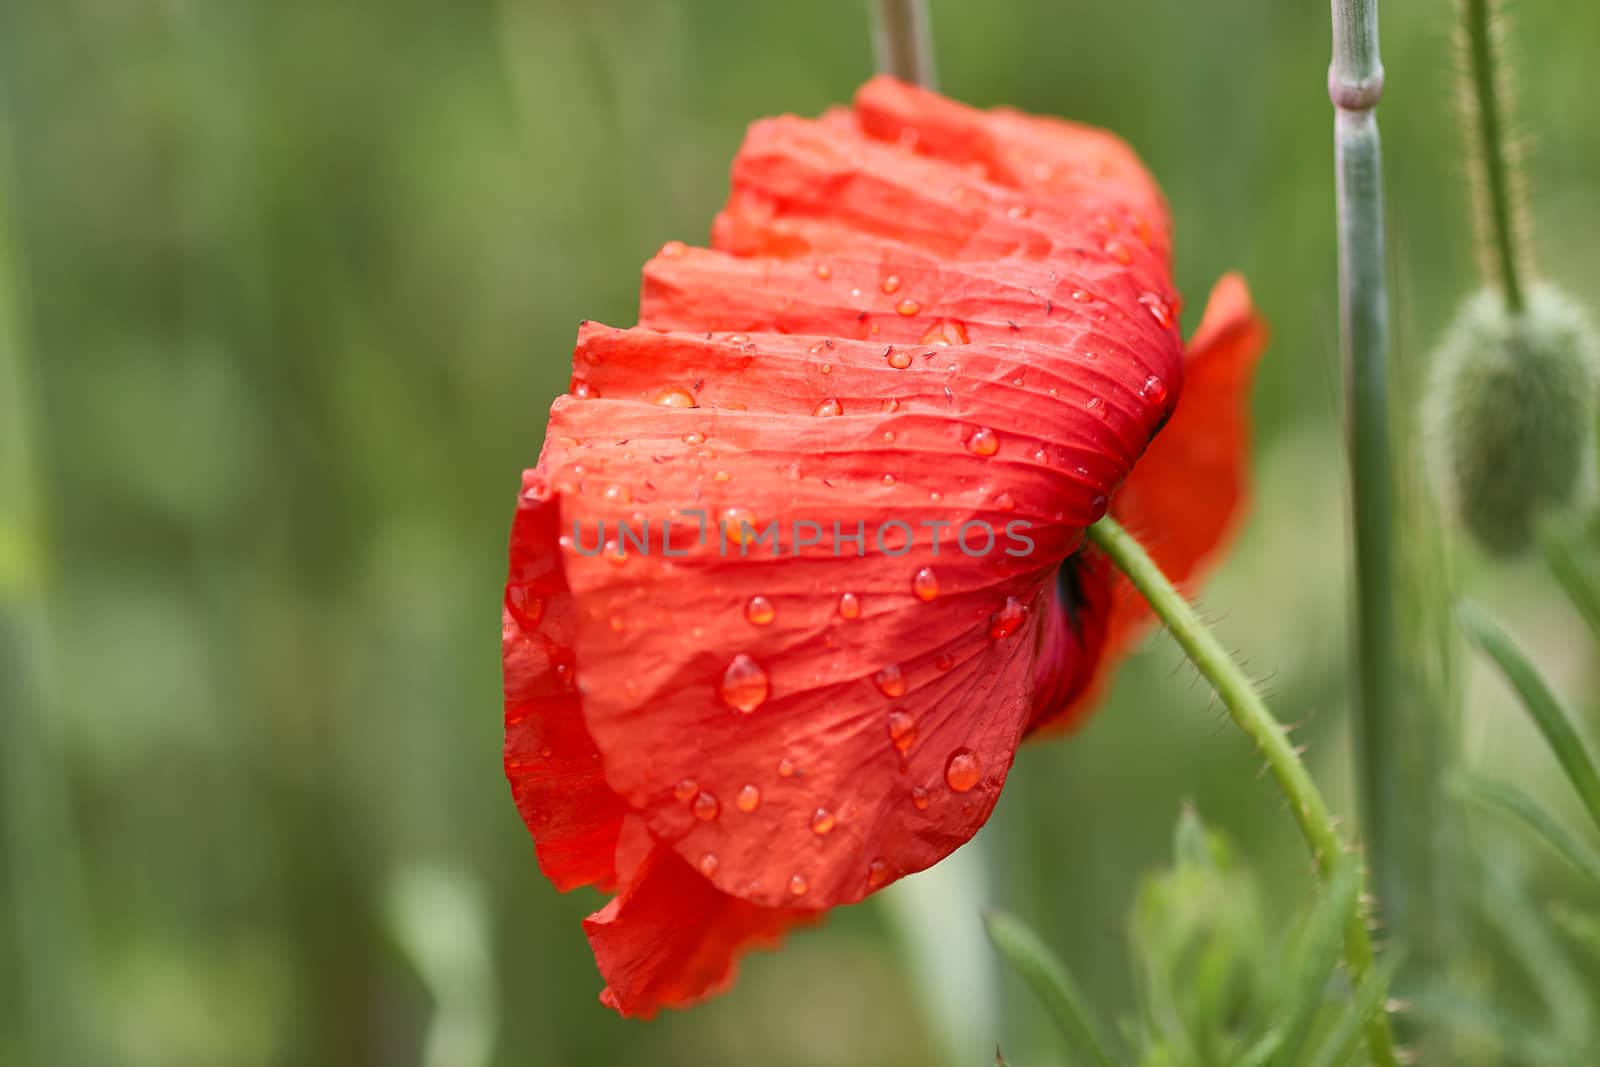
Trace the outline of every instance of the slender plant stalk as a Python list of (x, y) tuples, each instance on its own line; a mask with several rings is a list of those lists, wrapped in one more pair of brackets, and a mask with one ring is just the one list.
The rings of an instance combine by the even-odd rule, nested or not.
[(1515, 313), (1523, 308), (1522, 267), (1519, 256), (1514, 161), (1509, 148), (1506, 127), (1505, 101), (1492, 24), (1494, 0), (1459, 0), (1467, 53), (1467, 89), (1462, 100), (1468, 109), (1477, 142), (1481, 184), (1478, 189), (1480, 237), (1493, 252), (1486, 260), (1492, 259), (1509, 310)]
[(926, 0), (874, 0), (873, 36), (877, 67), (881, 71), (902, 80), (932, 89), (937, 87), (929, 17)]
[(1354, 734), (1363, 839), (1387, 926), (1404, 929), (1406, 849), (1398, 818), (1403, 810), (1402, 731), (1398, 716), (1393, 498), (1389, 434), (1388, 327), (1381, 151), (1375, 109), (1382, 94), (1384, 71), (1379, 57), (1376, 0), (1333, 0), (1333, 56), (1328, 89), (1335, 108), (1341, 338), (1346, 394), (1346, 431), (1350, 469), (1354, 559), (1353, 623), (1355, 690)]
[[(1181, 594), (1133, 537), (1109, 516), (1090, 528), (1088, 536), (1130, 580), (1164, 623), (1196, 668), (1218, 694), (1232, 719), (1254, 742), (1286, 799), (1326, 886), (1339, 871), (1347, 850), (1333, 823), (1325, 801), (1290, 742), (1285, 728), (1275, 719), (1255, 687)], [(1375, 954), (1363, 912), (1353, 908), (1344, 928), (1344, 957), (1352, 984), (1360, 988), (1375, 968)], [(1365, 1027), (1370, 1060), (1377, 1067), (1393, 1067), (1398, 1063), (1387, 1014), (1380, 1012)]]

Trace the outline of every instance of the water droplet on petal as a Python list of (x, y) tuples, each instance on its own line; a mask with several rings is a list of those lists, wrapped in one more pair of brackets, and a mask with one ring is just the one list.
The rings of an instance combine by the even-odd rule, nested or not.
[(809, 888), (806, 879), (801, 875), (797, 873), (791, 877), (788, 885), (789, 891), (792, 895), (797, 897), (805, 895)]
[(889, 398), (882, 401), (880, 405), (880, 412), (885, 413), (892, 413), (900, 410), (900, 400), (893, 398)]
[(626, 485), (615, 484), (607, 487), (603, 494), (604, 499), (613, 503), (630, 503), (633, 499), (631, 492)]
[(946, 783), (954, 792), (967, 792), (976, 786), (982, 779), (982, 768), (978, 757), (970, 749), (960, 748), (951, 753), (946, 765), (945, 774)]
[(1103, 496), (1097, 496), (1090, 502), (1089, 517), (1091, 523), (1097, 522), (1105, 516), (1108, 508), (1108, 502), (1107, 497)]
[(746, 605), (745, 614), (748, 621), (754, 625), (763, 626), (770, 624), (775, 619), (775, 608), (771, 601), (765, 596), (757, 595), (750, 598)]
[(1158, 294), (1151, 292), (1145, 292), (1138, 297), (1139, 303), (1146, 307), (1153, 318), (1164, 328), (1170, 328), (1173, 323), (1173, 318), (1171, 308)]
[(857, 594), (847, 592), (841, 595), (838, 602), (837, 610), (840, 617), (847, 620), (857, 619), (861, 613), (861, 605)]
[(685, 243), (679, 240), (669, 240), (661, 246), (658, 253), (660, 256), (668, 258), (675, 258), (683, 255), (687, 249)]
[(887, 487), (891, 487), (897, 484), (897, 478), (891, 473), (885, 473), (881, 479), (881, 483)]
[(1106, 418), (1108, 414), (1106, 402), (1101, 396), (1091, 396), (1086, 403), (1086, 409), (1093, 414), (1101, 418)]
[(943, 671), (949, 671), (954, 665), (955, 661), (953, 655), (947, 652), (942, 652), (936, 657), (935, 664), (938, 670)]
[(898, 314), (908, 317), (917, 315), (921, 309), (920, 304), (915, 301), (907, 299), (902, 301), (895, 307)]
[(943, 347), (969, 344), (969, 337), (964, 326), (959, 320), (939, 320), (921, 338), (918, 344), (930, 346)]
[(512, 585), (507, 587), (505, 602), (509, 611), (523, 629), (532, 629), (538, 624), (544, 613), (544, 602), (542, 598), (530, 593), (525, 585)]
[[(744, 544), (746, 540), (755, 538), (758, 534), (758, 523), (754, 513), (745, 508), (735, 507), (725, 509), (719, 518), (725, 535), (728, 541), (735, 544)], [(723, 481), (728, 479), (717, 479)]]
[(777, 765), (777, 772), (780, 777), (785, 778), (792, 777), (796, 772), (796, 768), (793, 762), (787, 758), (782, 758)]
[(691, 432), (684, 435), (682, 439), (686, 444), (695, 445), (699, 445), (704, 443), (706, 439), (704, 434), (697, 432)]
[(745, 653), (739, 653), (733, 659), (725, 671), (720, 687), (721, 696), (728, 705), (743, 713), (749, 714), (766, 701), (770, 693), (770, 683), (767, 673), (755, 660)]
[(881, 436), (883, 442), (887, 444), (892, 443), (896, 440), (896, 433), (892, 430), (885, 430)]
[(987, 427), (979, 427), (969, 438), (967, 442), (967, 448), (976, 455), (988, 457), (995, 455), (999, 448), (999, 442), (997, 434), (991, 429)]
[(997, 510), (1008, 512), (1015, 509), (1015, 501), (1012, 495), (1007, 492), (1001, 492), (995, 499), (994, 503)]
[(810, 826), (813, 832), (820, 836), (828, 834), (835, 827), (835, 817), (828, 809), (818, 807), (811, 817)]
[(1082, 289), (1076, 289), (1071, 293), (1071, 297), (1074, 301), (1082, 303), (1089, 303), (1094, 301), (1095, 297), (1087, 291)]
[(815, 268), (815, 274), (818, 279), (826, 281), (831, 278), (833, 272), (831, 266), (825, 263), (820, 263)]
[(690, 800), (698, 791), (698, 782), (693, 778), (683, 778), (674, 788), (674, 797), (681, 802)]
[(1160, 377), (1152, 375), (1147, 377), (1140, 390), (1140, 395), (1158, 406), (1164, 403), (1168, 393), (1166, 385)]
[(600, 397), (599, 390), (586, 381), (575, 377), (571, 380), (569, 391), (572, 396), (578, 399), (595, 399)]
[(1132, 254), (1120, 241), (1112, 240), (1107, 242), (1104, 248), (1105, 253), (1125, 265), (1132, 263)]
[(829, 375), (832, 371), (832, 365), (824, 362), (819, 369), (820, 373), (824, 375)]
[(698, 406), (697, 402), (692, 394), (685, 388), (678, 386), (670, 386), (660, 390), (653, 399), (654, 403), (661, 406), (681, 408), (694, 408)]
[(718, 869), (719, 863), (718, 859), (714, 854), (706, 853), (700, 860), (698, 864), (698, 868), (703, 877), (709, 879), (713, 877)]
[(895, 709), (890, 712), (887, 718), (887, 728), (889, 737), (894, 747), (903, 753), (913, 746), (917, 738), (917, 729), (914, 717), (908, 712), (902, 709)]
[(819, 403), (812, 412), (813, 417), (829, 417), (842, 415), (842, 406), (837, 398), (830, 397)]
[(899, 277), (894, 275), (890, 275), (883, 280), (882, 289), (885, 294), (894, 294), (901, 286), (901, 281)]
[(889, 867), (882, 859), (875, 859), (868, 866), (867, 880), (869, 888), (874, 889), (882, 887), (889, 880)]
[(735, 805), (740, 812), (749, 813), (755, 811), (761, 804), (761, 791), (754, 784), (746, 784), (735, 797)]
[(1031, 209), (1025, 205), (1013, 205), (1007, 209), (1006, 214), (1009, 219), (1020, 219), (1028, 217), (1031, 213)]
[(890, 366), (899, 369), (907, 369), (913, 361), (910, 353), (900, 349), (891, 349), (887, 354), (886, 359)]
[(989, 628), (989, 637), (997, 641), (1009, 636), (1017, 630), (1025, 619), (1026, 612), (1020, 601), (1015, 596), (1007, 598), (1002, 608), (991, 616)]
[(918, 810), (926, 810), (929, 805), (929, 795), (926, 788), (920, 787), (914, 787), (911, 791), (911, 798), (914, 805)]
[(714, 795), (708, 792), (699, 792), (694, 799), (692, 809), (695, 816), (700, 821), (707, 822), (715, 820), (720, 813), (720, 803)]
[(907, 684), (901, 667), (897, 664), (890, 664), (877, 671), (874, 677), (874, 682), (884, 695), (893, 698), (903, 696), (907, 688)]
[(920, 600), (927, 602), (936, 598), (939, 590), (937, 577), (931, 567), (925, 566), (918, 569), (913, 576), (912, 587), (915, 596)]

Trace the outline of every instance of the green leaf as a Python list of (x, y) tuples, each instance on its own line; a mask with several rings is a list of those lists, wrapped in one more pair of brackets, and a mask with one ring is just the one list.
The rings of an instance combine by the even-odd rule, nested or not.
[(1054, 1022), (1073, 1043), (1088, 1054), (1099, 1067), (1113, 1067), (1116, 1062), (1109, 1051), (1109, 1044), (1089, 1009), (1086, 999), (1066, 968), (1028, 926), (1018, 919), (1006, 913), (992, 912), (983, 916), (986, 931), (997, 952), (1013, 966), (1043, 1003)]
[(1388, 990), (1401, 961), (1398, 953), (1390, 952), (1357, 988), (1334, 1024), (1317, 1048), (1314, 1057), (1307, 1062), (1307, 1067), (1342, 1067), (1349, 1059), (1361, 1038), (1364, 1026), (1385, 1009)]
[(1469, 637), (1494, 660), (1517, 693), (1558, 759), (1596, 826), (1600, 828), (1600, 777), (1593, 758), (1573, 724), (1571, 717), (1561, 705), (1537, 669), (1509, 636), (1483, 608), (1465, 601), (1459, 608), (1459, 617)]
[[(1422, 991), (1410, 998), (1411, 1014), (1449, 1030), (1471, 1035), (1493, 1042), (1499, 1054), (1495, 1062), (1524, 1064), (1536, 1067), (1569, 1067), (1587, 1061), (1563, 1043), (1512, 1017), (1490, 1004), (1447, 989), (1437, 988)], [(1319, 1061), (1309, 1067), (1333, 1067)]]
[(1587, 562), (1579, 557), (1579, 540), (1567, 531), (1551, 531), (1543, 538), (1542, 545), (1547, 566), (1596, 635), (1600, 639), (1600, 574)]
[(1344, 928), (1357, 907), (1360, 883), (1360, 867), (1350, 855), (1341, 858), (1296, 947), (1288, 976), (1274, 1010), (1274, 1018), (1281, 1020), (1274, 1028), (1284, 1036), (1276, 1046), (1271, 1063), (1293, 1065), (1322, 1004), (1328, 981), (1338, 964)]
[(1561, 824), (1532, 798), (1514, 786), (1475, 776), (1467, 776), (1459, 780), (1458, 790), (1465, 798), (1479, 805), (1511, 816), (1530, 829), (1550, 847), (1581, 872), (1600, 883), (1600, 855), (1565, 829)]

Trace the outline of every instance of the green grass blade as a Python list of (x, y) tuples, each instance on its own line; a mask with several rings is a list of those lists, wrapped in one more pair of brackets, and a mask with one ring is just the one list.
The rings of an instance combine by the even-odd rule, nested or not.
[(1542, 545), (1547, 566), (1595, 634), (1600, 640), (1600, 576), (1592, 565), (1580, 557), (1578, 541), (1570, 534), (1563, 531), (1546, 535)]
[(983, 916), (986, 931), (997, 952), (1013, 966), (1043, 1003), (1051, 1017), (1069, 1039), (1086, 1052), (1099, 1067), (1114, 1067), (1116, 1062), (1109, 1050), (1110, 1044), (1096, 1022), (1084, 996), (1066, 968), (1028, 926), (1018, 919), (1005, 913), (993, 912)]
[(1298, 1062), (1298, 1054), (1322, 1004), (1329, 977), (1336, 969), (1340, 955), (1344, 925), (1357, 907), (1360, 877), (1356, 862), (1348, 854), (1341, 859), (1297, 944), (1293, 962), (1273, 1015), (1282, 1021), (1276, 1027), (1284, 1036), (1276, 1046), (1270, 1062), (1287, 1066)]
[(1593, 758), (1566, 712), (1537, 669), (1510, 637), (1483, 608), (1465, 601), (1459, 608), (1459, 617), (1468, 635), (1499, 667), (1520, 698), (1557, 758), (1596, 826), (1600, 828), (1600, 777)]
[(1356, 989), (1340, 1015), (1316, 1050), (1312, 1058), (1306, 1061), (1307, 1067), (1342, 1067), (1357, 1049), (1364, 1028), (1374, 1016), (1384, 1011), (1389, 987), (1401, 962), (1400, 953), (1390, 952)]
[[(1411, 998), (1411, 1012), (1451, 1031), (1489, 1041), (1496, 1047), (1498, 1064), (1523, 1064), (1532, 1067), (1571, 1067), (1575, 1064), (1588, 1062), (1563, 1043), (1512, 1017), (1492, 1005), (1447, 989), (1429, 989)], [(1312, 1067), (1329, 1067), (1319, 1062)]]
[(1550, 847), (1581, 872), (1600, 883), (1600, 854), (1574, 836), (1532, 798), (1514, 786), (1470, 775), (1460, 781), (1459, 790), (1464, 797), (1481, 806), (1509, 815), (1530, 829)]

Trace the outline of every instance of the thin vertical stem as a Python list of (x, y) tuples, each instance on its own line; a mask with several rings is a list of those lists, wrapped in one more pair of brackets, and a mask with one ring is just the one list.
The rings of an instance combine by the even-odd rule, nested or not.
[(1479, 223), (1481, 239), (1493, 247), (1493, 257), (1508, 309), (1515, 313), (1523, 307), (1522, 271), (1519, 257), (1514, 178), (1505, 127), (1504, 100), (1493, 36), (1491, 0), (1460, 0), (1466, 42), (1470, 103), (1478, 143), (1482, 185), (1479, 191)]
[(1333, 0), (1333, 57), (1328, 87), (1336, 112), (1335, 128), (1342, 358), (1345, 370), (1347, 448), (1350, 467), (1354, 560), (1353, 632), (1355, 684), (1354, 738), (1363, 835), (1385, 921), (1393, 928), (1404, 925), (1407, 902), (1403, 878), (1407, 858), (1398, 820), (1403, 807), (1401, 763), (1403, 748), (1396, 696), (1397, 679), (1393, 499), (1389, 434), (1388, 327), (1382, 170), (1379, 133), (1374, 111), (1382, 95), (1384, 73), (1378, 49), (1376, 0)]
[(932, 89), (937, 87), (929, 17), (926, 0), (874, 0), (873, 39), (878, 70), (902, 80)]
[[(1113, 519), (1107, 517), (1088, 530), (1088, 538), (1106, 554), (1146, 600), (1202, 676), (1216, 691), (1231, 718), (1253, 741), (1286, 800), (1325, 884), (1330, 881), (1345, 861), (1347, 848), (1335, 829), (1329, 809), (1282, 726), (1267, 707), (1258, 690), (1199, 617), (1194, 609), (1134, 538)], [(1352, 910), (1344, 926), (1345, 960), (1352, 986), (1360, 988), (1374, 970), (1376, 958), (1364, 916), (1359, 907)], [(1371, 1062), (1379, 1067), (1393, 1067), (1397, 1062), (1387, 1015), (1380, 1010), (1368, 1024), (1366, 1034)]]

